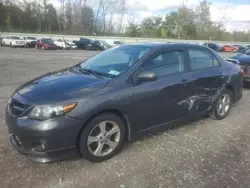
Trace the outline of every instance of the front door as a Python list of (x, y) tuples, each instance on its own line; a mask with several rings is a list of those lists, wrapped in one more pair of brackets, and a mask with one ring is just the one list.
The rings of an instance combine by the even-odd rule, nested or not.
[(188, 106), (186, 102), (190, 94), (190, 88), (192, 87), (189, 82), (190, 73), (186, 72), (186, 65), (185, 58), (186, 54), (184, 49), (174, 49), (170, 50), (166, 50), (156, 54), (142, 65), (138, 71), (150, 71), (155, 73), (157, 77), (158, 77), (156, 81), (148, 82), (141, 83), (137, 85), (134, 85), (134, 111), (136, 119), (136, 126), (137, 131), (145, 130), (171, 121), (176, 120), (188, 115)]

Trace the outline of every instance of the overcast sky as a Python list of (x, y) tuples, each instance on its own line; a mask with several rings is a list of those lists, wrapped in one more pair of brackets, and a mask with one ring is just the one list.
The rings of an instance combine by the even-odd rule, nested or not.
[[(213, 21), (220, 21), (224, 18), (226, 29), (230, 31), (235, 30), (243, 30), (245, 31), (250, 30), (250, 0), (210, 0), (211, 4), (211, 15)], [(163, 16), (174, 10), (178, 10), (177, 9), (182, 1), (180, 0), (127, 0), (127, 7), (133, 14), (136, 20), (139, 21), (148, 16), (156, 15)], [(194, 8), (202, 0), (186, 0), (187, 7)], [(96, 0), (87, 0), (87, 4), (91, 6), (91, 7), (95, 9), (94, 5), (97, 5)], [(60, 7), (60, 0), (48, 0), (57, 7)]]

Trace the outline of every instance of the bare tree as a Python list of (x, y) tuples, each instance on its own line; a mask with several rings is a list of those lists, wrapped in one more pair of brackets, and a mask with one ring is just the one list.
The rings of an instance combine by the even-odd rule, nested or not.
[(123, 28), (122, 29), (124, 18), (125, 14), (126, 15), (128, 8), (127, 10), (126, 4), (127, 0), (119, 0), (119, 8), (118, 6), (119, 13), (118, 11), (119, 15), (118, 26), (118, 30), (116, 30), (120, 33), (122, 32)]

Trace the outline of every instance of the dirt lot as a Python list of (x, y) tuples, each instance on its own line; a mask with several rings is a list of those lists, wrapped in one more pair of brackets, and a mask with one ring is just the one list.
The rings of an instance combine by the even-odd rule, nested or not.
[(250, 106), (249, 89), (245, 89), (243, 99), (234, 106), (230, 114), (225, 120), (217, 121), (210, 119), (203, 119), (175, 129), (144, 138), (127, 145), (123, 151), (115, 157), (106, 162), (93, 164), (82, 159), (73, 159), (56, 163), (46, 164), (41, 164), (33, 162), (16, 152), (9, 143), (8, 138), (7, 130), (4, 119), (4, 108), (10, 96), (16, 87), (22, 83), (43, 73), (76, 63), (94, 53), (95, 52), (75, 51), (41, 51), (33, 49), (13, 49), (0, 47), (0, 187), (4, 188), (25, 187), (38, 188), (43, 187), (50, 188), (54, 187), (59, 188), (83, 188), (87, 187), (96, 188), (156, 188), (165, 187), (169, 188), (176, 187), (200, 188), (205, 187), (215, 188), (224, 187), (250, 187)]

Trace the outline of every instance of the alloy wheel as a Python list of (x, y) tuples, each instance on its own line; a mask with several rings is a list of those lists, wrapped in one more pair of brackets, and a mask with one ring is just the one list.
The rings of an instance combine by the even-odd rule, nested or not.
[(109, 154), (116, 149), (121, 137), (121, 131), (119, 127), (115, 122), (111, 121), (103, 121), (93, 127), (88, 136), (87, 141), (87, 147), (90, 153), (95, 156), (99, 157), (101, 156), (105, 156)]
[(223, 116), (227, 114), (230, 108), (231, 102), (230, 96), (226, 93), (222, 95), (221, 95), (217, 103), (217, 111), (218, 115)]

